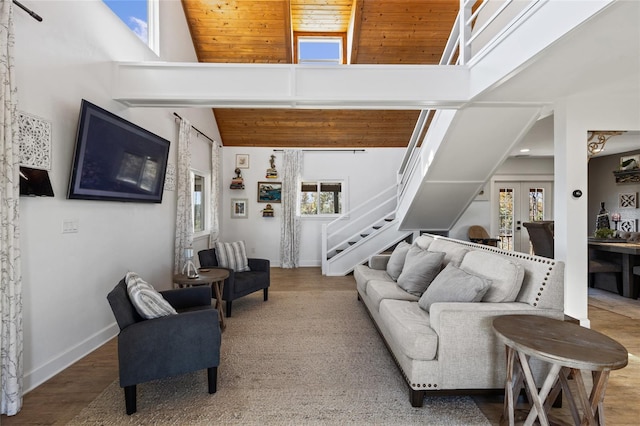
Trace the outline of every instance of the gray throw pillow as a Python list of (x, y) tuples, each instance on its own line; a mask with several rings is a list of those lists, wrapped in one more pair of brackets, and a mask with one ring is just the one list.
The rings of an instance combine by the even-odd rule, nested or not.
[(402, 271), (405, 261), (405, 257), (411, 246), (411, 245), (404, 241), (401, 241), (396, 247), (392, 253), (387, 264), (386, 269), (387, 274), (395, 281), (397, 280)]
[(145, 319), (150, 319), (177, 314), (176, 310), (165, 300), (163, 296), (134, 272), (128, 272), (125, 277), (125, 281), (127, 285), (127, 291), (131, 302), (138, 313)]
[(418, 301), (419, 306), (428, 312), (433, 303), (442, 302), (479, 302), (488, 290), (492, 281), (480, 276), (473, 275), (449, 263), (436, 277)]
[(442, 264), (444, 257), (444, 253), (440, 252), (432, 252), (424, 250), (416, 246), (412, 246), (407, 253), (402, 271), (397, 281), (398, 286), (409, 293), (417, 296), (421, 296), (441, 270)]

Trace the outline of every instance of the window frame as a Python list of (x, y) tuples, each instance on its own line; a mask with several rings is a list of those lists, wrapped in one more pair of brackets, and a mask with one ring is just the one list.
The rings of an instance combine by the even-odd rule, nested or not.
[[(314, 65), (343, 65), (347, 63), (347, 37), (346, 33), (338, 32), (299, 32), (294, 32), (293, 53), (293, 61), (295, 64)], [(312, 39), (320, 41), (336, 39), (340, 40), (340, 56), (341, 62), (338, 63), (318, 61), (300, 62), (299, 53), (299, 47), (300, 39)]]
[[(300, 217), (306, 219), (333, 219), (345, 216), (348, 209), (347, 203), (348, 197), (347, 186), (347, 179), (326, 179), (302, 178), (300, 181), (300, 186), (298, 190), (298, 199), (297, 212)], [(318, 199), (322, 183), (323, 184), (334, 184), (339, 183), (341, 187), (340, 205), (341, 209), (341, 213), (319, 213), (320, 205), (317, 205), (315, 214), (303, 214), (301, 209), (302, 203), (302, 185), (305, 183), (316, 183), (317, 187), (316, 194), (318, 194)]]
[[(208, 236), (211, 230), (210, 207), (210, 202), (209, 198), (211, 193), (211, 174), (197, 169), (192, 168), (190, 171), (190, 184), (192, 189), (191, 206), (193, 214), (193, 220), (192, 229), (194, 238), (198, 238)], [(194, 195), (195, 191), (195, 176), (197, 175), (203, 178), (203, 196), (202, 205), (204, 229), (202, 230), (196, 231), (195, 226), (196, 222), (195, 217), (195, 199)]]

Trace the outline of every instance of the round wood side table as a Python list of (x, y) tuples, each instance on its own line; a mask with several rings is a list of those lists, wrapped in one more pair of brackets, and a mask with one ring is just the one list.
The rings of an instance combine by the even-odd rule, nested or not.
[[(625, 347), (616, 341), (598, 332), (573, 323), (535, 315), (508, 315), (494, 318), (493, 328), (497, 336), (507, 347), (507, 376), (505, 386), (505, 402), (502, 423), (508, 419), (509, 426), (515, 424), (515, 402), (524, 385), (530, 398), (531, 409), (523, 425), (532, 425), (537, 417), (541, 425), (549, 425), (548, 414), (553, 402), (562, 390), (565, 396), (575, 424), (605, 425), (603, 401), (610, 371), (625, 367), (628, 362), (628, 353)], [(550, 371), (541, 385), (539, 391), (529, 364), (529, 357), (541, 360), (551, 365)], [(593, 387), (590, 396), (581, 374), (582, 370), (591, 372), (593, 379)], [(578, 390), (576, 395), (571, 391), (568, 381), (572, 377)], [(579, 403), (582, 413), (578, 410)]]
[(195, 278), (190, 278), (183, 274), (174, 274), (173, 279), (174, 283), (180, 288), (198, 285), (211, 285), (213, 291), (216, 299), (216, 303), (215, 306), (219, 313), (220, 323), (220, 327), (223, 332), (225, 328), (223, 307), (222, 300), (222, 290), (225, 279), (229, 277), (229, 273), (228, 270), (220, 268), (203, 268), (198, 270), (199, 277)]

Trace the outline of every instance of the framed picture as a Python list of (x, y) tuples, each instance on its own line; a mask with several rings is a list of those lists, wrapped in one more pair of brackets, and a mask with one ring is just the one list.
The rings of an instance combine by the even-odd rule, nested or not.
[(249, 168), (249, 154), (236, 154), (236, 168), (247, 169)]
[(231, 199), (231, 218), (248, 218), (248, 199)]
[(258, 197), (257, 201), (263, 203), (281, 203), (282, 182), (258, 182)]
[(635, 154), (637, 155), (625, 156), (621, 157), (620, 160), (620, 170), (623, 171), (630, 170), (634, 170), (640, 168), (640, 154)]
[(637, 208), (637, 193), (633, 192), (635, 193), (619, 193), (619, 208)]

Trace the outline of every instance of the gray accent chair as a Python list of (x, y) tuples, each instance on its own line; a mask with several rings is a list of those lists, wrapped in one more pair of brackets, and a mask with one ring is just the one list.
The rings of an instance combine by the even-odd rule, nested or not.
[[(268, 301), (268, 289), (270, 285), (270, 261), (266, 259), (248, 258), (248, 264), (251, 271), (237, 272), (229, 268), (221, 268), (229, 270), (229, 277), (224, 281), (222, 297), (226, 303), (225, 308), (226, 317), (231, 317), (232, 309), (232, 302), (239, 298), (263, 289), (263, 300)], [(219, 268), (215, 248), (198, 251), (198, 255), (201, 268)]]
[(220, 359), (221, 334), (218, 313), (211, 305), (211, 287), (203, 286), (159, 292), (177, 310), (178, 314), (152, 319), (144, 319), (138, 313), (128, 297), (126, 282), (122, 279), (107, 296), (110, 305), (120, 329), (118, 339), (119, 380), (125, 394), (126, 413), (130, 415), (136, 412), (136, 384), (183, 374), (202, 369), (207, 369), (208, 377), (208, 390), (211, 395), (217, 391), (217, 369)]

